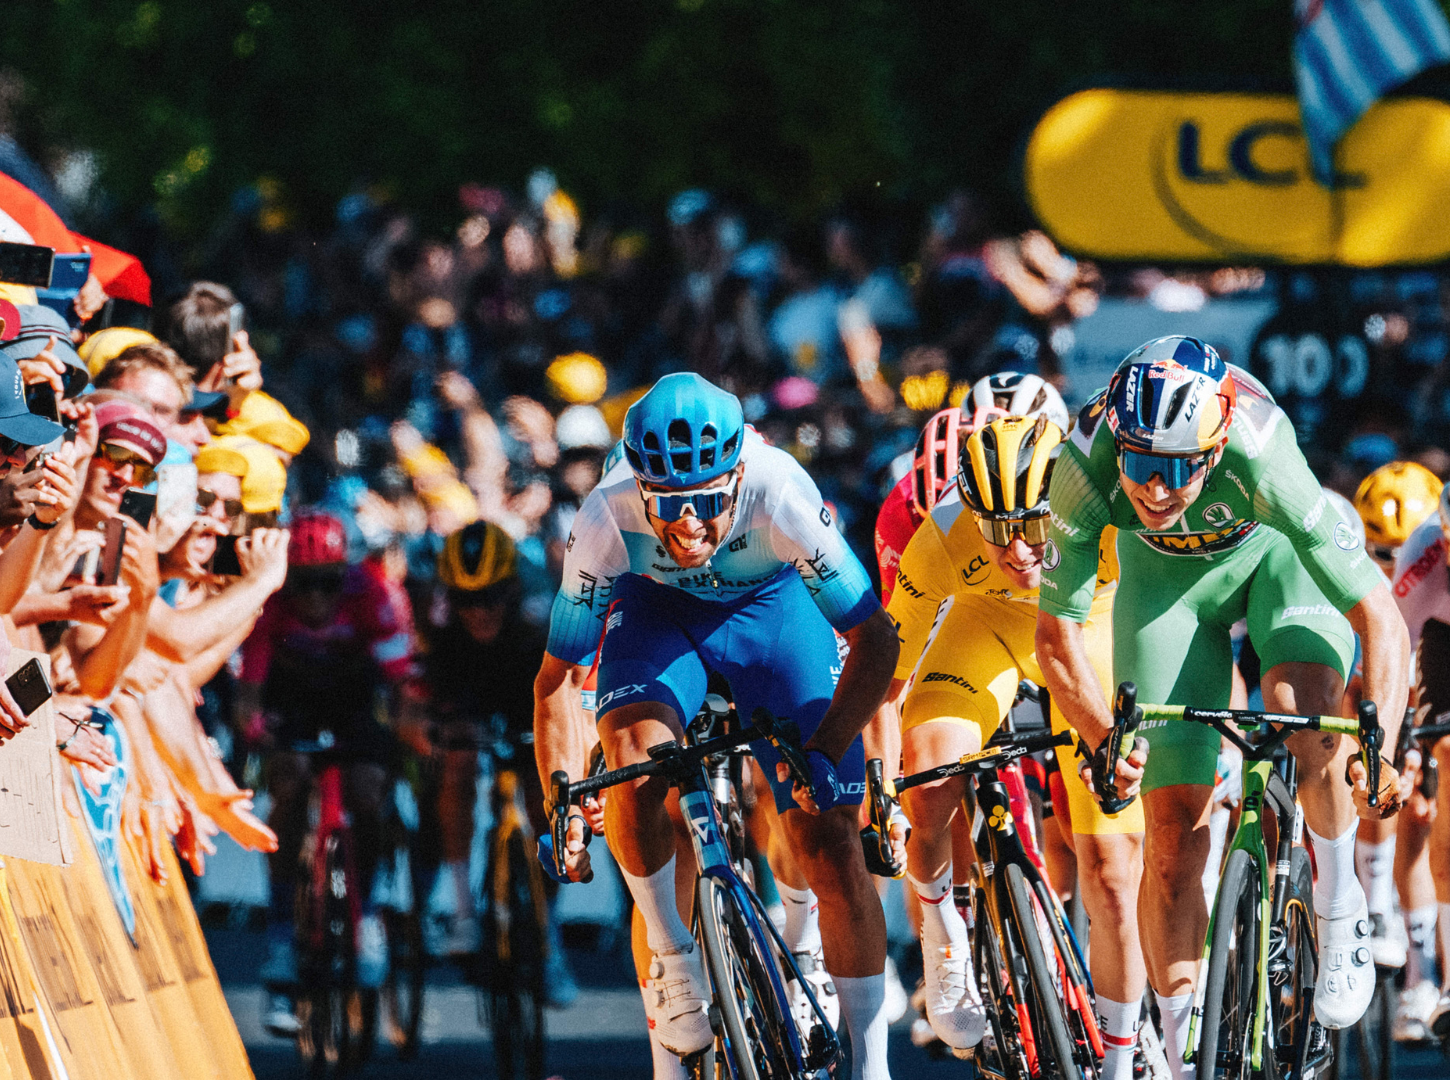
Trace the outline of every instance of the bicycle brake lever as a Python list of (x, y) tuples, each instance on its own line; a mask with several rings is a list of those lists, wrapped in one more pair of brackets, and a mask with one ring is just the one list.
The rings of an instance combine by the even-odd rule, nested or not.
[(816, 794), (804, 752), (800, 749), (799, 729), (793, 721), (777, 719), (764, 706), (756, 708), (752, 716), (752, 723), (768, 740), (786, 764), (793, 781), (808, 792), (813, 800)]
[(1379, 794), (1381, 766), (1381, 754), (1384, 732), (1377, 719), (1377, 707), (1373, 701), (1366, 699), (1359, 703), (1359, 727), (1360, 757), (1366, 769), (1367, 779), (1367, 805), (1376, 808), (1379, 804)]
[(872, 849), (866, 851), (868, 867), (876, 876), (898, 878), (904, 873), (905, 868), (896, 861), (890, 840), (891, 798), (886, 791), (882, 759), (872, 758), (866, 762), (866, 776), (869, 799), (869, 810), (870, 824), (867, 831), (873, 834)]
[(558, 876), (567, 881), (566, 853), (568, 822), (569, 793), (570, 785), (567, 772), (560, 770), (552, 773), (553, 795), (553, 819), (551, 823), (553, 842), (553, 859)]
[(1121, 798), (1116, 795), (1116, 767), (1120, 757), (1124, 737), (1135, 731), (1141, 714), (1136, 709), (1136, 685), (1131, 682), (1120, 683), (1117, 697), (1114, 703), (1114, 723), (1105, 743), (1105, 751), (1100, 760), (1097, 754), (1090, 755), (1094, 784), (1098, 791), (1100, 806), (1104, 814), (1115, 815), (1133, 803), (1133, 797)]

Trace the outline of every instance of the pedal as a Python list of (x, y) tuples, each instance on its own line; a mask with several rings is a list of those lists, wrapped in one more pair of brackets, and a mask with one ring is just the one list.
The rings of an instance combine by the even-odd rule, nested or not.
[(1326, 1029), (1316, 1022), (1311, 1023), (1303, 1070), (1301, 1074), (1302, 1080), (1312, 1080), (1316, 1076), (1327, 1072), (1334, 1059), (1333, 1042)]
[(712, 1031), (717, 1037), (721, 1037), (723, 1026), (723, 1020), (719, 1009), (717, 1005), (713, 1003), (709, 1005), (707, 1012), (707, 1018)]
[(806, 1064), (809, 1069), (816, 1070), (828, 1068), (836, 1055), (833, 1051), (833, 1041), (825, 1026), (818, 1022), (811, 1027), (807, 1042)]

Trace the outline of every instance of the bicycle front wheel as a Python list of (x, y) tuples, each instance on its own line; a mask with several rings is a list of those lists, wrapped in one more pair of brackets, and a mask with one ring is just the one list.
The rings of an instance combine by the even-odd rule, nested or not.
[[(1042, 1075), (1080, 1080), (1082, 1072), (1076, 1059), (1076, 1043), (1069, 1031), (1058, 986), (1056, 965), (1049, 966), (1042, 931), (1031, 892), (1020, 867), (1010, 864), (1005, 868), (1005, 881), (1015, 918), (1015, 929), (1020, 938), (1027, 964), (1030, 987), (1032, 1021), (1039, 1057), (1051, 1056), (1053, 1062), (1042, 1061)], [(1045, 941), (1053, 947), (1053, 939), (1049, 934)]]
[(713, 877), (700, 877), (697, 887), (697, 915), (700, 935), (722, 1025), (726, 1052), (734, 1063), (739, 1080), (769, 1080), (796, 1075), (798, 1064), (788, 1029), (793, 1023), (785, 1002), (778, 999), (770, 977), (768, 944), (753, 927), (734, 891), (725, 883)]
[(1249, 1080), (1252, 1074), (1252, 1041), (1258, 968), (1259, 919), (1261, 892), (1260, 870), (1247, 851), (1240, 849), (1229, 854), (1216, 900), (1197, 1068), (1197, 1080)]

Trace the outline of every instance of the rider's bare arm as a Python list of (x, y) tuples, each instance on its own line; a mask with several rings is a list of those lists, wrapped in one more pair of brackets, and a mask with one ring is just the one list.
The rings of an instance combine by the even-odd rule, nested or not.
[[(1393, 749), (1408, 699), (1411, 656), (1408, 630), (1388, 588), (1380, 583), (1345, 614), (1361, 640), (1363, 656), (1363, 696), (1375, 702), (1380, 723), (1385, 732), (1383, 746)], [(1368, 807), (1363, 763), (1356, 762), (1351, 765), (1355, 804), (1362, 817), (1379, 818), (1379, 811)], [(1382, 784), (1393, 782), (1392, 776), (1382, 776)]]
[(534, 685), (535, 708), (534, 713), (535, 755), (544, 791), (551, 791), (551, 774), (562, 769), (574, 780), (583, 778), (587, 766), (586, 723), (580, 700), (580, 693), (589, 669), (546, 653)]
[(894, 623), (884, 610), (878, 608), (873, 614), (843, 634), (850, 647), (833, 699), (816, 732), (806, 743), (806, 748), (821, 751), (834, 762), (839, 762), (854, 738), (861, 732), (885, 699), (897, 662), (900, 647)]
[(1083, 624), (1039, 610), (1036, 627), (1035, 644), (1038, 660), (1053, 701), (1084, 740), (1095, 747), (1109, 734), (1113, 721), (1111, 710), (1103, 697), (1101, 686), (1087, 654)]

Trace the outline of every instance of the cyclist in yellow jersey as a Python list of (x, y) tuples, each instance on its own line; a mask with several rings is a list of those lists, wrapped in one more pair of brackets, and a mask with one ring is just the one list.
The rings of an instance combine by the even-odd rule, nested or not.
[[(1034, 645), (1040, 575), (1048, 526), (1047, 482), (1065, 435), (1050, 420), (1013, 417), (994, 420), (962, 443), (956, 486), (942, 497), (903, 552), (888, 612), (898, 624), (902, 647), (888, 701), (915, 675), (902, 710), (904, 768), (907, 774), (943, 764), (980, 749), (1007, 715), (1022, 677), (1043, 684)], [(1129, 1080), (1146, 976), (1138, 945), (1135, 906), (1141, 864), (1142, 812), (1138, 803), (1114, 817), (1105, 817), (1081, 780), (1070, 748), (1059, 748), (1059, 762), (1067, 791), (1084, 901), (1095, 927), (1092, 968), (1109, 1056), (1103, 1070), (1104, 1080)], [(912, 824), (907, 872), (923, 904), (922, 940), (929, 1021), (948, 1046), (965, 1049), (981, 1039), (984, 1019), (970, 965), (965, 925), (950, 899), (952, 883), (950, 824), (961, 808), (964, 777), (905, 791), (904, 808)], [(1111, 608), (1118, 573), (1112, 531), (1101, 540), (1097, 592), (1086, 628), (1090, 654), (1107, 699), (1111, 678)], [(1055, 706), (1051, 717), (1054, 731), (1067, 727)]]

